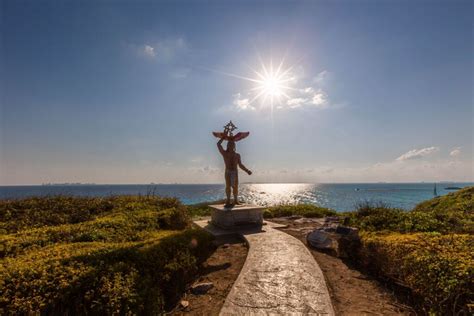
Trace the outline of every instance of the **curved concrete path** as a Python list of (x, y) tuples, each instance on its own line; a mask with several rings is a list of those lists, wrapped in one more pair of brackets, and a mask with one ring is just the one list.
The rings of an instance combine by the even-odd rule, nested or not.
[(261, 231), (243, 230), (233, 232), (242, 234), (249, 243), (249, 251), (246, 261), (221, 310), (220, 315), (244, 315), (291, 314), (334, 315), (333, 309), (327, 287), (321, 269), (303, 243), (291, 236), (274, 228), (279, 225), (268, 222)]

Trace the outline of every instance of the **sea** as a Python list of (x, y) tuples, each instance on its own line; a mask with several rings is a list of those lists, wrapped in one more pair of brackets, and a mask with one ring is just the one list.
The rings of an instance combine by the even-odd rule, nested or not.
[[(340, 212), (353, 210), (361, 203), (367, 202), (376, 203), (381, 202), (390, 206), (409, 210), (422, 201), (435, 197), (434, 183), (342, 183), (334, 184), (324, 183), (320, 184), (300, 183), (249, 183), (240, 185), (239, 195), (244, 202), (268, 206), (280, 204), (287, 204), (308, 203), (330, 208)], [(183, 204), (193, 204), (221, 200), (225, 196), (223, 184), (134, 184), (112, 185), (82, 184), (72, 185), (61, 185), (9, 186), (0, 186), (0, 199), (14, 199), (35, 196), (66, 195), (85, 196), (138, 195), (156, 194), (156, 195), (179, 198)], [(445, 188), (454, 187), (461, 188), (474, 185), (474, 183), (449, 183), (436, 183), (436, 194), (440, 196), (456, 191)]]

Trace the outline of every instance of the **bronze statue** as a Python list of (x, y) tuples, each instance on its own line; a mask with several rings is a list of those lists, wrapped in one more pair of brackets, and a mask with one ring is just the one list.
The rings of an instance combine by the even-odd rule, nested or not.
[[(217, 144), (218, 150), (222, 155), (224, 160), (225, 166), (226, 198), (226, 202), (225, 207), (230, 207), (233, 205), (239, 205), (238, 196), (238, 167), (245, 171), (249, 176), (253, 173), (242, 164), (240, 155), (235, 150), (235, 143), (240, 140), (246, 138), (249, 134), (249, 132), (240, 132), (233, 136), (233, 131), (238, 128), (230, 121), (224, 128), (224, 132), (213, 132), (214, 136), (220, 138)], [(231, 188), (232, 188), (234, 199), (231, 205), (230, 198)], [(227, 147), (225, 151), (223, 148), (222, 143), (225, 139), (227, 142)]]

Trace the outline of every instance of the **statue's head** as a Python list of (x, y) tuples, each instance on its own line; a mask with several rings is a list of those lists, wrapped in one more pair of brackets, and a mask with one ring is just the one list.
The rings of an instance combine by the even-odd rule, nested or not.
[(225, 149), (229, 152), (234, 152), (235, 150), (235, 142), (233, 141), (228, 141), (227, 144), (227, 149)]

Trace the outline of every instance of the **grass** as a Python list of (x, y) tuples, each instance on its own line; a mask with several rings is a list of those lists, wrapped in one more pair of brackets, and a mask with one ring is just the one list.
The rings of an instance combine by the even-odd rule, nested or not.
[(355, 211), (343, 214), (348, 220), (350, 225), (357, 227), (361, 230), (361, 244), (350, 251), (352, 258), (361, 266), (379, 277), (402, 285), (411, 290), (422, 312), (426, 314), (443, 315), (468, 314), (474, 307), (474, 202), (474, 187), (468, 187), (457, 192), (423, 202), (410, 211), (391, 208), (387, 205), (362, 203)]
[(184, 290), (185, 286), (195, 275), (201, 262), (206, 258), (211, 248), (211, 237), (206, 232), (191, 228), (187, 210), (178, 200), (153, 197), (122, 196), (106, 198), (87, 198), (56, 196), (8, 201), (0, 201), (0, 215), (2, 231), (0, 238), (0, 314), (159, 314), (173, 306)]
[[(411, 211), (407, 211), (400, 209), (392, 208), (382, 203), (361, 203), (355, 211), (342, 214), (347, 217), (351, 225), (369, 231), (382, 231), (384, 230), (402, 232), (428, 232), (451, 233), (461, 233), (474, 234), (474, 187), (468, 187), (457, 192), (423, 202), (418, 205)], [(451, 203), (452, 207), (448, 207)]]
[[(338, 214), (333, 210), (317, 206), (312, 204), (300, 204), (296, 205), (283, 205), (268, 207), (264, 212), (263, 216), (268, 219), (269, 218), (289, 216), (296, 215), (306, 217), (315, 217), (320, 218), (326, 216), (330, 216)], [(194, 218), (206, 216), (210, 216), (212, 209), (208, 206), (211, 204), (222, 204), (224, 200), (220, 201), (200, 203), (196, 204), (187, 206), (189, 215)]]
[[(12, 200), (0, 200), (0, 314), (160, 314), (172, 307), (209, 253), (211, 246), (211, 237), (202, 230), (192, 229), (189, 218), (210, 215), (209, 202), (184, 207), (177, 199), (152, 196), (119, 196), (104, 198), (91, 198), (64, 196), (51, 196)], [(351, 249), (352, 260), (378, 277), (403, 285), (410, 290), (419, 303), (419, 309), (426, 314), (444, 315), (466, 313), (473, 308), (474, 244), (474, 186), (448, 195), (423, 202), (410, 211), (392, 208), (386, 205), (365, 203), (358, 206), (355, 211), (342, 214), (350, 225), (360, 228), (361, 244)], [(337, 215), (333, 210), (313, 205), (271, 206), (263, 213), (266, 218), (297, 215), (307, 217), (320, 217)]]
[(299, 204), (297, 205), (285, 205), (269, 207), (263, 214), (265, 218), (283, 217), (295, 215), (306, 217), (317, 218), (328, 216), (332, 216), (338, 214), (333, 210), (329, 209), (310, 204)]
[(474, 239), (472, 235), (464, 234), (416, 233), (387, 233), (363, 232), (361, 236), (362, 240), (361, 247), (353, 253), (355, 257), (363, 267), (380, 278), (391, 281), (410, 289), (416, 303), (423, 314), (440, 315), (453, 315), (467, 313), (474, 294), (474, 285), (472, 277), (474, 273), (474, 257), (473, 253)]
[(206, 216), (211, 216), (212, 209), (208, 205), (215, 204), (224, 204), (226, 200), (217, 200), (219, 201), (208, 202), (204, 202), (191, 205), (187, 205), (187, 208), (189, 216), (193, 218), (205, 217)]

